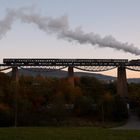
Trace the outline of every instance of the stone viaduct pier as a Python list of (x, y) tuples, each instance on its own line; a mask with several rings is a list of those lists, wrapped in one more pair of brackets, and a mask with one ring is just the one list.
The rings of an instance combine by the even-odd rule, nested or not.
[(0, 64), (0, 71), (1, 71), (12, 68), (12, 78), (17, 81), (18, 81), (18, 69), (21, 68), (40, 68), (47, 69), (47, 71), (60, 70), (65, 68), (68, 67), (68, 76), (70, 79), (70, 81), (72, 81), (74, 77), (74, 68), (79, 69), (84, 71), (97, 72), (105, 71), (117, 68), (117, 94), (118, 94), (122, 97), (127, 97), (128, 92), (127, 89), (127, 82), (126, 69), (132, 70), (135, 71), (140, 71), (140, 60), (134, 60), (128, 61), (128, 59), (25, 59), (19, 59), (15, 58), (9, 59), (11, 58), (5, 58), (7, 59), (3, 59), (3, 64)]

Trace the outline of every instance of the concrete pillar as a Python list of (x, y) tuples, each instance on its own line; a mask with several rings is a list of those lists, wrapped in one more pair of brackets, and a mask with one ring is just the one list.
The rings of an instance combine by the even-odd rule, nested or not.
[(119, 68), (118, 66), (117, 77), (117, 94), (121, 96), (121, 97), (125, 97), (124, 98), (128, 96), (127, 80), (126, 75), (126, 71), (125, 67), (121, 66)]
[(68, 69), (68, 77), (74, 77), (74, 71), (73, 67), (69, 66)]
[(74, 88), (74, 68), (71, 66), (69, 66), (68, 69), (68, 81)]
[(11, 75), (12, 79), (13, 80), (17, 82), (18, 82), (19, 78), (18, 71), (18, 67), (12, 67), (12, 77)]

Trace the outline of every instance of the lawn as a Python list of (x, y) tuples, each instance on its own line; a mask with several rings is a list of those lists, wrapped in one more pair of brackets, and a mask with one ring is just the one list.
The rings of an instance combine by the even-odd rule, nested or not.
[(36, 128), (28, 127), (24, 128), (0, 128), (0, 140), (140, 140), (140, 131), (138, 130), (115, 130), (98, 128), (86, 127), (46, 127), (34, 127)]

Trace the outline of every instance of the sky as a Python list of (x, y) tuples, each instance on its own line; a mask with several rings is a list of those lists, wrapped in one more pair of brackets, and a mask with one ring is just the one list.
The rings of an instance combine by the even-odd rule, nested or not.
[[(102, 38), (112, 35), (118, 42), (125, 43), (127, 42), (131, 48), (131, 44), (139, 49), (140, 49), (140, 17), (140, 0), (23, 0), (0, 0), (0, 21), (3, 20), (7, 13), (7, 9), (12, 9), (14, 10), (19, 9), (22, 7), (27, 7), (30, 9), (34, 8), (36, 12), (40, 14), (43, 17), (49, 17), (54, 18), (67, 17), (68, 22), (69, 26), (69, 30), (76, 31), (77, 27), (81, 29), (85, 34), (93, 32), (94, 34), (98, 34)], [(10, 29), (0, 37), (0, 49), (1, 47), (0, 56), (0, 62), (2, 62), (3, 58), (74, 58), (111, 59), (139, 59), (139, 55), (137, 55), (108, 47), (103, 47), (96, 44), (86, 43), (82, 43), (78, 41), (71, 39), (70, 40), (64, 37), (58, 37), (57, 33), (49, 33), (39, 29), (35, 24), (31, 23), (27, 23), (21, 22), (19, 19), (14, 21)], [(139, 72), (134, 72), (128, 71), (127, 74), (128, 77), (139, 77)], [(116, 70), (105, 72), (104, 74), (116, 76)]]

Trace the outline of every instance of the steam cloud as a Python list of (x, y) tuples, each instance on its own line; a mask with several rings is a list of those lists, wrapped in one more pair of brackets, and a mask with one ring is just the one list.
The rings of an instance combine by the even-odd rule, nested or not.
[(81, 44), (86, 44), (97, 45), (100, 47), (107, 47), (112, 48), (118, 50), (122, 50), (122, 51), (131, 53), (136, 55), (140, 55), (140, 50), (132, 44), (124, 43), (118, 41), (113, 37), (110, 35), (111, 36), (106, 36), (102, 38), (101, 36), (92, 32), (88, 33), (85, 33), (80, 26), (75, 29), (74, 30), (70, 28), (67, 16), (63, 16), (58, 18), (53, 18), (45, 16), (45, 17), (39, 14), (41, 13), (35, 11), (33, 8), (25, 7), (16, 10), (10, 9), (8, 9), (5, 17), (0, 22), (0, 39), (12, 28), (12, 24), (13, 24), (15, 20), (19, 20), (24, 23), (32, 23), (36, 25), (39, 29), (45, 31), (43, 32), (55, 34), (58, 38), (61, 38), (70, 41), (76, 41), (80, 43)]

